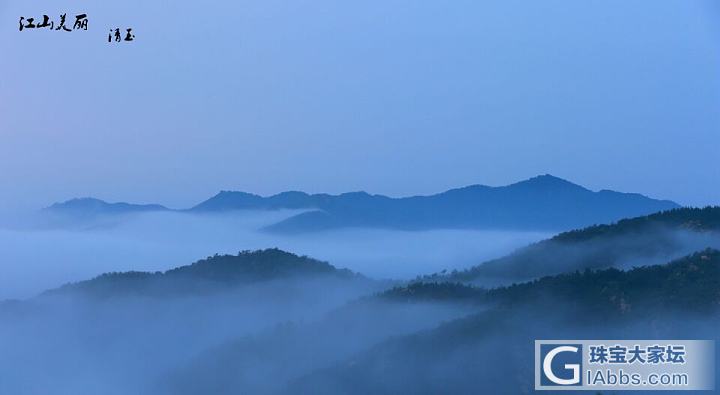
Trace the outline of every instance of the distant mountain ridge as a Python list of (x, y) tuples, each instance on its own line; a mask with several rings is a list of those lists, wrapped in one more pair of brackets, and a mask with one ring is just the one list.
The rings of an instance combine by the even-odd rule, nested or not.
[(287, 192), (265, 198), (247, 193), (225, 191), (191, 209), (196, 212), (221, 211), (241, 209), (306, 209), (311, 210), (270, 226), (265, 230), (282, 233), (297, 233), (351, 227), (411, 230), (441, 229), (563, 230), (601, 223), (608, 223), (627, 217), (642, 215), (678, 207), (676, 203), (665, 200), (656, 200), (637, 194), (622, 193), (605, 190), (594, 192), (565, 180), (549, 175), (543, 175), (503, 187), (494, 187), (475, 185), (454, 189), (434, 195), (393, 198), (361, 192), (346, 193), (339, 195), (317, 194), (312, 195), (301, 192)]
[[(243, 192), (223, 191), (184, 212), (213, 213), (237, 210), (262, 210), (303, 209), (307, 211), (265, 228), (268, 232), (287, 233), (300, 233), (352, 227), (409, 230), (448, 229), (489, 229), (558, 231), (605, 223), (679, 207), (677, 203), (666, 200), (657, 200), (638, 194), (617, 192), (606, 190), (595, 192), (560, 178), (549, 175), (543, 175), (509, 185), (498, 187), (475, 185), (449, 190), (435, 195), (394, 198), (360, 192), (343, 193), (339, 195), (311, 194), (295, 191), (285, 192), (267, 197)], [(51, 206), (51, 211), (66, 210), (71, 201)], [(128, 212), (149, 209), (145, 206), (128, 205)], [(96, 212), (104, 207), (97, 202), (90, 207)]]
[(171, 209), (158, 204), (134, 204), (122, 202), (114, 203), (110, 203), (99, 199), (87, 197), (88, 198), (76, 198), (60, 203), (56, 203), (44, 209), (44, 211), (49, 212), (74, 215), (77, 216), (91, 216), (101, 214), (121, 214), (133, 212), (168, 211)]

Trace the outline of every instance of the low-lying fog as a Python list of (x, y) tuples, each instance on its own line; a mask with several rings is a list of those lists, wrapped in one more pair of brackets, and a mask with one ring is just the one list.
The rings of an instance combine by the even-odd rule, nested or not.
[(406, 231), (351, 229), (296, 235), (279, 235), (258, 231), (262, 228), (297, 213), (293, 211), (260, 212), (256, 211), (240, 211), (229, 214), (149, 213), (107, 217), (77, 226), (42, 228), (7, 226), (0, 229), (0, 300), (11, 298), (25, 298), (67, 282), (88, 279), (104, 272), (135, 270), (150, 271), (163, 270), (187, 264), (216, 253), (236, 253), (241, 250), (275, 247), (327, 261), (337, 267), (348, 268), (374, 278), (408, 279), (418, 275), (467, 267), (503, 254), (551, 235), (539, 232), (472, 231), (458, 230)]

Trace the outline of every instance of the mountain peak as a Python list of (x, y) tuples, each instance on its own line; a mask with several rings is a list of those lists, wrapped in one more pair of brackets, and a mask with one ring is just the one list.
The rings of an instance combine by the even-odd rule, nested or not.
[(100, 199), (89, 197), (84, 197), (80, 198), (75, 198), (62, 202), (58, 202), (51, 205), (48, 209), (59, 209), (80, 208), (97, 207), (109, 205), (109, 203), (104, 201)]
[(193, 277), (209, 279), (224, 282), (250, 278), (257, 280), (261, 278), (271, 279), (278, 277), (303, 274), (351, 273), (346, 270), (338, 269), (326, 262), (313, 259), (306, 256), (301, 256), (276, 248), (267, 249), (251, 251), (251, 250), (242, 251), (236, 255), (215, 255), (189, 265), (166, 271), (165, 275), (189, 275)]
[(59, 203), (55, 203), (45, 209), (46, 211), (67, 213), (100, 214), (115, 214), (140, 211), (165, 211), (169, 208), (156, 204), (133, 204), (122, 202), (110, 203), (100, 199), (89, 197), (82, 198), (75, 198)]
[(361, 281), (369, 284), (371, 280), (347, 269), (340, 269), (328, 263), (305, 256), (301, 256), (275, 248), (242, 251), (235, 255), (214, 255), (187, 265), (161, 272), (116, 272), (106, 273), (89, 280), (69, 284), (43, 293), (47, 295), (71, 292), (87, 293), (96, 296), (121, 296), (130, 294), (163, 295), (179, 294), (184, 295), (225, 290), (230, 287), (282, 280), (322, 278), (346, 281)]
[(564, 179), (548, 174), (540, 175), (510, 185), (507, 187), (516, 187), (520, 186), (524, 187), (543, 188), (569, 188), (588, 191), (587, 189), (579, 185)]
[(253, 207), (263, 200), (261, 196), (245, 192), (225, 190), (221, 191), (211, 198), (193, 207), (191, 210), (204, 211), (218, 211), (226, 209), (229, 207), (236, 209), (244, 209)]

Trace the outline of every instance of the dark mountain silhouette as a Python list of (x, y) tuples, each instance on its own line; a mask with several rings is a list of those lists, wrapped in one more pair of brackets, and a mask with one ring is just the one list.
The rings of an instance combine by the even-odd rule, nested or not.
[(508, 307), (526, 304), (551, 304), (564, 300), (570, 300), (594, 312), (605, 310), (610, 314), (628, 314), (634, 311), (649, 311), (668, 309), (679, 311), (711, 312), (720, 310), (720, 250), (706, 249), (662, 265), (644, 266), (625, 271), (613, 268), (597, 270), (587, 270), (546, 277), (531, 282), (493, 289), (486, 294), (486, 299), (497, 301)]
[(108, 215), (132, 213), (137, 212), (168, 211), (168, 208), (157, 204), (133, 204), (121, 202), (117, 203), (109, 203), (99, 199), (91, 198), (76, 198), (60, 203), (56, 203), (44, 209), (45, 213), (60, 214), (76, 217), (91, 217), (99, 215)]
[[(6, 348), (2, 362), (5, 371), (13, 371), (11, 381), (3, 381), (1, 393), (25, 393), (36, 377), (24, 376), (24, 372), (35, 373), (34, 366), (48, 366), (61, 371), (65, 365), (73, 369), (53, 378), (33, 393), (54, 392), (59, 388), (75, 394), (77, 387), (65, 380), (76, 382), (80, 370), (84, 377), (103, 378), (101, 386), (93, 385), (95, 393), (166, 393), (155, 388), (155, 380), (184, 361), (189, 361), (202, 351), (237, 338), (266, 330), (282, 323), (312, 320), (348, 301), (386, 288), (385, 282), (372, 280), (350, 271), (336, 268), (325, 262), (275, 249), (242, 252), (237, 255), (215, 255), (189, 265), (162, 272), (140, 272), (108, 273), (90, 280), (67, 285), (26, 300), (0, 302), (0, 326), (3, 337), (13, 341), (14, 349), (26, 356), (28, 350), (43, 350), (28, 359), (16, 356)], [(97, 370), (96, 356), (108, 356)], [(72, 355), (73, 363), (68, 365), (67, 355)], [(119, 382), (123, 382), (121, 390), (117, 391)], [(142, 359), (142, 367), (134, 363)]]
[(267, 228), (268, 231), (288, 233), (315, 231), (346, 227), (361, 227), (415, 230), (444, 228), (461, 229), (511, 229), (534, 230), (561, 230), (601, 223), (607, 223), (627, 217), (642, 215), (677, 207), (675, 202), (653, 199), (637, 194), (620, 193), (606, 190), (594, 192), (572, 183), (550, 175), (544, 175), (503, 187), (492, 187), (476, 185), (450, 190), (436, 195), (393, 198), (361, 192), (346, 193), (339, 195), (317, 194), (312, 195), (301, 192), (287, 192), (267, 197), (238, 192), (223, 191), (214, 197), (192, 208), (193, 212), (212, 212), (245, 209), (312, 209)]
[[(624, 271), (616, 269), (588, 270), (546, 277), (535, 281), (487, 290), (461, 284), (443, 283), (413, 283), (354, 301), (330, 313), (320, 322), (287, 324), (210, 349), (172, 377), (172, 393), (183, 394), (252, 392), (257, 393), (275, 393), (285, 382), (286, 393), (342, 394), (393, 393), (525, 393), (532, 388), (532, 341), (541, 338), (594, 338), (609, 336), (675, 338), (680, 333), (699, 338), (715, 337), (720, 309), (720, 251), (708, 249), (663, 265), (655, 265)], [(461, 318), (451, 318), (414, 306), (443, 306), (447, 314), (451, 305), (463, 308)], [(397, 326), (411, 317), (416, 320), (424, 316), (427, 322), (419, 329), (403, 334), (408, 327)]]
[(698, 311), (720, 309), (720, 250), (709, 248), (663, 264), (642, 266), (627, 270), (614, 268), (602, 269), (584, 269), (552, 276), (546, 276), (532, 281), (489, 289), (485, 289), (459, 283), (427, 282), (418, 282), (396, 287), (381, 293), (377, 297), (391, 300), (409, 302), (435, 301), (440, 302), (474, 300), (479, 303), (491, 303), (509, 308), (537, 304), (551, 304), (571, 300), (586, 307), (592, 305), (592, 311), (603, 309), (621, 314), (637, 309), (671, 308), (677, 310), (691, 309)]
[(536, 243), (503, 257), (486, 262), (466, 270), (446, 275), (437, 274), (426, 278), (444, 278), (452, 282), (468, 282), (485, 286), (489, 286), (517, 281), (524, 281), (543, 276), (588, 268), (599, 268), (640, 265), (671, 259), (708, 247), (720, 247), (720, 207), (707, 207), (705, 208), (681, 208), (624, 220), (608, 225), (598, 225), (559, 234), (553, 238)]
[(369, 279), (345, 269), (338, 269), (326, 262), (320, 261), (304, 256), (300, 256), (277, 249), (268, 249), (255, 251), (244, 251), (236, 255), (216, 255), (196, 262), (190, 265), (180, 267), (163, 272), (119, 272), (107, 273), (90, 280), (65, 285), (57, 289), (48, 291), (44, 295), (72, 294), (99, 297), (109, 297), (135, 295), (183, 295), (221, 291), (244, 285), (283, 280), (306, 280), (322, 278), (346, 281), (357, 281), (371, 283)]
[[(667, 264), (622, 271), (615, 269), (591, 270), (544, 278), (540, 280), (477, 294), (478, 299), (494, 303), (494, 308), (445, 323), (435, 329), (389, 339), (367, 350), (324, 369), (317, 370), (289, 383), (283, 393), (346, 394), (391, 393), (491, 393), (500, 394), (531, 393), (533, 388), (533, 343), (534, 339), (567, 338), (691, 338), (717, 339), (717, 326), (720, 320), (720, 250), (705, 250)], [(447, 301), (448, 286), (439, 285), (438, 300)], [(460, 290), (458, 297), (463, 301), (468, 295), (468, 289)], [(423, 300), (429, 296), (427, 292), (422, 293)], [(402, 292), (405, 296), (416, 293)]]

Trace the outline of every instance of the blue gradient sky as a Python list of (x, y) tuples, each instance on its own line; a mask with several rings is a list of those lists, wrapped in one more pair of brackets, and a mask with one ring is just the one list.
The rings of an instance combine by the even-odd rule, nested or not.
[[(37, 207), (76, 196), (188, 206), (224, 188), (267, 194), (289, 189), (334, 192), (360, 190), (393, 195), (429, 193), (472, 183), (499, 185), (547, 172), (590, 187), (633, 191), (694, 205), (720, 202), (720, 7), (713, 0), (531, 1), (458, 1), (373, 0), (360, 2), (271, 0), (253, 1), (5, 1), (0, 3), (0, 209)], [(89, 32), (17, 31), (18, 16), (58, 15), (63, 12), (90, 14)], [(110, 27), (134, 27), (138, 41), (125, 45), (110, 45), (105, 41)]]

